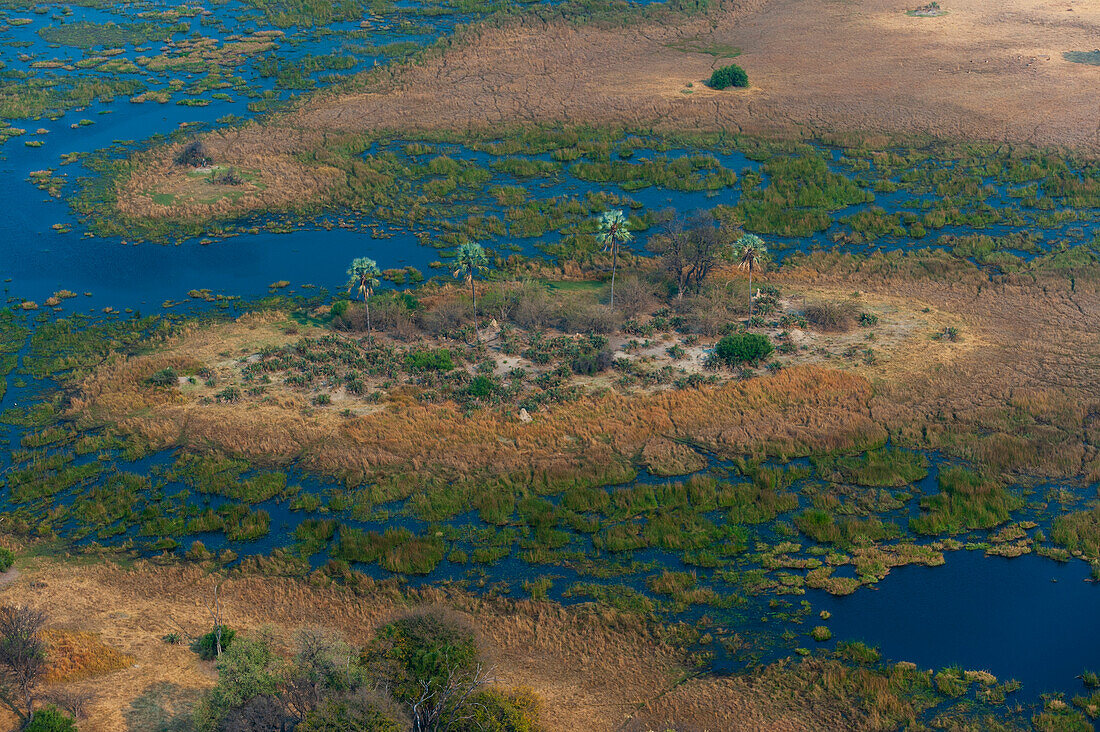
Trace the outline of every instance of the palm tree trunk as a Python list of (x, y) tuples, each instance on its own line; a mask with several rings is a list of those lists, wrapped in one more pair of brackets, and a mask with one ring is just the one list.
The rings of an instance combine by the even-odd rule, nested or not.
[(752, 317), (753, 303), (752, 280), (752, 271), (751, 267), (749, 271), (748, 288), (748, 312), (750, 321)]
[(617, 253), (618, 247), (616, 242), (612, 247), (613, 257), (613, 268), (611, 284), (610, 307), (614, 308), (614, 290), (617, 267)]
[(470, 279), (473, 310), (473, 317), (477, 341), (480, 345), (481, 340), (480, 337), (480, 332), (477, 320), (476, 293), (472, 273)]
[(368, 332), (368, 343), (373, 345), (373, 339), (369, 301), (366, 295), (364, 295), (364, 300), (366, 315), (366, 321)]

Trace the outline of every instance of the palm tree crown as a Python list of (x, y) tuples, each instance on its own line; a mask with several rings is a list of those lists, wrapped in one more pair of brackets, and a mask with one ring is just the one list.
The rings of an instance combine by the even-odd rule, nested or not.
[(353, 260), (347, 272), (349, 278), (348, 285), (348, 292), (358, 288), (359, 295), (365, 299), (373, 295), (373, 289), (381, 283), (378, 276), (382, 273), (375, 260), (365, 257), (360, 257)]
[(474, 284), (475, 277), (478, 273), (487, 271), (489, 267), (489, 261), (482, 246), (475, 242), (465, 242), (456, 250), (456, 266), (452, 273), (456, 279), (461, 277), (469, 284), (471, 289), (472, 305), (475, 329), (478, 342), (480, 344), (480, 331), (477, 321), (477, 314), (476, 291)]
[(478, 273), (487, 271), (489, 264), (488, 259), (482, 246), (475, 242), (465, 242), (456, 250), (456, 267), (453, 272), (453, 276), (468, 282)]
[(748, 271), (749, 281), (748, 304), (749, 317), (752, 318), (752, 278), (753, 272), (764, 267), (767, 261), (768, 255), (764, 242), (759, 236), (750, 233), (741, 237), (736, 243), (736, 258), (738, 262), (738, 268)]
[(347, 272), (348, 278), (348, 294), (354, 289), (358, 288), (358, 292), (364, 302), (368, 334), (368, 340), (373, 343), (369, 298), (373, 296), (374, 288), (380, 284), (379, 276), (381, 272), (375, 260), (365, 257), (360, 257), (353, 260)]
[(632, 241), (634, 237), (628, 226), (628, 221), (623, 211), (619, 209), (609, 209), (602, 214), (599, 220), (599, 230), (596, 238), (598, 243), (602, 246), (604, 251), (611, 251), (613, 258), (610, 305), (614, 307), (614, 288), (617, 266), (617, 253), (620, 245)]

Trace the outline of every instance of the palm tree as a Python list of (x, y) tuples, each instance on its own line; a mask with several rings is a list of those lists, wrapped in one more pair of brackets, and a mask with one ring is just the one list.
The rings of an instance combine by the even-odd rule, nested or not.
[(455, 278), (462, 278), (469, 283), (471, 290), (474, 324), (478, 342), (480, 343), (480, 332), (477, 322), (476, 291), (474, 284), (474, 280), (477, 274), (488, 270), (489, 262), (484, 250), (480, 244), (473, 242), (465, 242), (458, 249), (456, 253), (456, 266), (453, 272)]
[(738, 269), (748, 270), (748, 311), (750, 320), (752, 316), (752, 276), (754, 271), (763, 268), (767, 261), (768, 255), (764, 242), (760, 237), (750, 233), (743, 236), (736, 242), (738, 265)]
[(349, 278), (348, 285), (348, 292), (357, 287), (365, 305), (368, 336), (368, 342), (373, 344), (373, 340), (370, 314), (369, 297), (373, 296), (374, 288), (380, 284), (379, 276), (381, 272), (375, 260), (365, 257), (360, 257), (353, 260), (347, 272)]
[(617, 265), (617, 256), (620, 245), (632, 241), (634, 237), (627, 225), (628, 223), (623, 211), (618, 209), (612, 209), (604, 212), (601, 216), (599, 222), (599, 232), (597, 236), (597, 242), (602, 245), (604, 251), (611, 251), (613, 258), (610, 305), (614, 307), (614, 288)]

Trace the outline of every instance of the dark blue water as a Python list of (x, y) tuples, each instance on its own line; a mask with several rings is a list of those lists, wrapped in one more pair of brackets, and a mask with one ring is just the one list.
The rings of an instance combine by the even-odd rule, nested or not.
[(1078, 689), (1076, 678), (1082, 671), (1100, 668), (1100, 584), (1089, 581), (1089, 566), (1079, 561), (1060, 563), (1031, 554), (1011, 559), (984, 556), (981, 551), (947, 552), (945, 565), (938, 567), (910, 566), (894, 568), (885, 580), (848, 596), (835, 597), (819, 592), (807, 593), (816, 611), (827, 610), (833, 617), (820, 623), (831, 628), (834, 640), (858, 640), (880, 648), (885, 657), (895, 661), (910, 661), (927, 670), (956, 665), (969, 670), (987, 670), (1002, 681), (1016, 679), (1024, 683), (1023, 694), (1032, 698), (1043, 692)]

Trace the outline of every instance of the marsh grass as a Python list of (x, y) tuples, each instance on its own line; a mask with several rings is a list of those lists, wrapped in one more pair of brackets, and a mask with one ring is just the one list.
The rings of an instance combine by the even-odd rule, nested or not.
[(921, 500), (922, 516), (910, 519), (910, 528), (918, 533), (927, 534), (955, 534), (974, 529), (990, 529), (1009, 520), (1011, 512), (1024, 507), (1024, 499), (1006, 491), (1000, 483), (973, 471), (960, 467), (942, 468), (938, 477), (940, 493)]
[(922, 479), (928, 475), (928, 458), (923, 454), (897, 448), (882, 448), (866, 452), (857, 456), (821, 456), (813, 458), (813, 464), (823, 479), (838, 482), (846, 482), (864, 486), (903, 486)]

